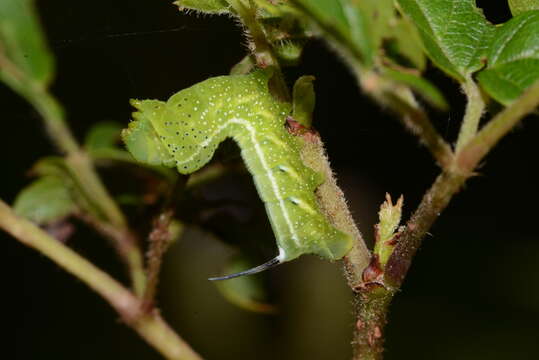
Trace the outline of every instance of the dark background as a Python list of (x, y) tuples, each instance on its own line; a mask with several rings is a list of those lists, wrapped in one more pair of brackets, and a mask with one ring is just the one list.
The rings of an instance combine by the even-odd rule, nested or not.
[[(529, 118), (488, 156), (478, 177), (472, 178), (439, 220), (419, 252), (403, 289), (393, 303), (387, 334), (387, 359), (539, 359), (539, 240), (536, 229), (539, 200), (536, 151), (539, 126), (537, 119)], [(112, 120), (127, 123), (130, 111), (128, 98), (165, 98), (179, 90), (211, 76), (225, 74), (247, 52), (240, 31), (229, 18), (181, 15), (169, 1), (131, 0), (81, 2), (50, 0), (38, 2), (41, 18), (57, 62), (57, 77), (53, 90), (67, 110), (69, 122), (79, 139), (97, 121)], [(338, 266), (308, 256), (270, 271), (273, 298), (281, 312), (272, 316), (248, 313), (225, 302), (206, 278), (218, 272), (229, 249), (205, 236), (193, 233), (173, 246), (166, 257), (160, 294), (162, 311), (173, 327), (207, 359), (347, 359), (350, 355), (349, 343), (353, 325), (350, 296)], [(370, 239), (378, 208), (387, 191), (395, 197), (404, 193), (406, 217), (412, 211), (438, 172), (428, 152), (389, 115), (361, 95), (347, 69), (327, 45), (315, 40), (307, 48), (301, 65), (286, 72), (291, 83), (300, 74), (315, 74), (317, 99), (315, 124), (326, 144), (333, 165), (365, 238)], [(14, 359), (160, 359), (158, 355), (118, 320), (117, 316), (101, 298), (42, 256), (0, 232), (3, 254), (4, 329), (8, 331), (4, 351), (14, 350)], [(0, 197), (10, 202), (29, 179), (25, 173), (36, 159), (54, 152), (36, 113), (20, 98), (0, 84), (3, 132), (0, 150), (2, 161)], [(465, 101), (457, 85), (434, 68), (427, 75), (442, 88), (452, 106), (448, 113), (432, 112), (433, 121), (447, 139), (454, 142)], [(104, 239), (81, 227), (70, 242), (74, 248), (117, 277), (123, 278), (122, 268)], [(510, 17), (504, 1), (478, 1), (492, 22), (501, 23)]]

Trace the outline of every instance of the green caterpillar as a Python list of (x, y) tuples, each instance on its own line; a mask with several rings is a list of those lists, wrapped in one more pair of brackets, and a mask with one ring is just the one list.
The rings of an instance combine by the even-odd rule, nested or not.
[(181, 174), (193, 173), (209, 162), (219, 144), (228, 137), (236, 141), (240, 148), (242, 157), (254, 180), (257, 190), (265, 205), (277, 242), (279, 253), (277, 257), (264, 264), (240, 273), (209, 279), (220, 280), (259, 272), (276, 265), (296, 258), (303, 254), (315, 254), (330, 260), (340, 259), (348, 252), (352, 245), (351, 237), (333, 227), (319, 209), (314, 191), (323, 181), (323, 176), (303, 164), (300, 154), (303, 140), (289, 132), (285, 126), (287, 116), (291, 109), (291, 104), (279, 102), (273, 98), (268, 89), (269, 71), (258, 70), (248, 75), (235, 75), (214, 77), (176, 93), (166, 102), (154, 100), (132, 100), (131, 103), (138, 111), (133, 114), (134, 119), (121, 135), (129, 151), (139, 161), (154, 165), (175, 166)]

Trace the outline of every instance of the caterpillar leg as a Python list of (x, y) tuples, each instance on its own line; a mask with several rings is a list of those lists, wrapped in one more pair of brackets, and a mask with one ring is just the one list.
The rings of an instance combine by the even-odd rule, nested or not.
[(207, 279), (211, 281), (225, 280), (234, 278), (242, 276), (255, 274), (266, 270), (281, 264), (279, 256), (272, 259), (265, 263), (250, 269), (236, 273), (228, 275), (217, 277), (213, 277)]

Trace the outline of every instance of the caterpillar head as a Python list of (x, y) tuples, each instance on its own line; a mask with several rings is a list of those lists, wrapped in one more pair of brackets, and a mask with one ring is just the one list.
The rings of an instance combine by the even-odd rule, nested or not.
[(166, 149), (155, 129), (153, 123), (162, 117), (165, 110), (165, 103), (155, 100), (133, 100), (129, 101), (138, 111), (133, 114), (133, 121), (130, 122), (128, 128), (123, 130), (121, 136), (128, 150), (136, 160), (151, 165), (164, 165), (170, 167), (174, 166), (175, 162), (174, 159)]

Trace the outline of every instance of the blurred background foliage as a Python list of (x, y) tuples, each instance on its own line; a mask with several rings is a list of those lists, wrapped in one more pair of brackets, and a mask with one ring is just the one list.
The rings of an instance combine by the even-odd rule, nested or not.
[[(537, 359), (539, 355), (539, 239), (535, 227), (539, 197), (534, 151), (539, 124), (532, 119), (503, 141), (472, 180), (441, 217), (416, 258), (403, 289), (393, 302), (387, 334), (387, 359)], [(83, 5), (65, 0), (37, 1), (40, 17), (57, 63), (57, 77), (52, 90), (65, 107), (70, 125), (80, 140), (96, 122), (112, 120), (126, 124), (130, 115), (129, 98), (168, 98), (172, 93), (211, 76), (226, 74), (246, 53), (240, 30), (227, 17), (202, 17), (179, 14), (171, 2), (144, 0), (94, 1)], [(353, 325), (349, 292), (338, 266), (307, 256), (268, 272), (269, 300), (279, 311), (269, 316), (248, 312), (229, 304), (206, 278), (219, 273), (232, 249), (198, 228), (189, 228), (166, 254), (159, 297), (162, 312), (176, 330), (207, 359), (349, 359), (349, 341)], [(290, 85), (301, 74), (315, 75), (317, 100), (314, 123), (324, 139), (333, 165), (364, 236), (371, 240), (377, 212), (386, 192), (405, 196), (404, 215), (408, 216), (438, 172), (428, 152), (389, 115), (360, 94), (348, 71), (331, 50), (319, 40), (308, 44), (300, 66), (285, 69)], [(1, 262), (7, 311), (8, 347), (14, 349), (14, 359), (112, 359), (122, 357), (133, 359), (156, 359), (161, 358), (122, 323), (104, 301), (48, 260), (1, 233), (5, 261)], [(20, 189), (30, 181), (27, 172), (38, 158), (55, 151), (45, 135), (39, 117), (26, 102), (0, 84), (0, 103), (3, 114), (4, 135), (0, 144), (3, 161), (0, 197), (11, 202)], [(241, 174), (234, 174), (198, 195), (223, 204), (228, 213), (235, 214), (236, 231), (254, 245), (263, 236), (245, 224), (252, 221), (266, 228), (265, 215), (249, 205), (256, 201), (251, 181)], [(125, 280), (123, 269), (107, 242), (79, 222), (70, 246), (115, 276)], [(428, 68), (427, 77), (440, 86), (452, 107), (448, 112), (431, 112), (434, 123), (446, 138), (455, 141), (465, 99), (456, 84), (434, 69)], [(121, 166), (102, 168), (102, 174), (116, 195), (141, 182)], [(490, 22), (501, 23), (510, 17), (506, 2), (478, 1)], [(207, 216), (209, 225), (219, 233), (230, 220), (217, 211)], [(134, 219), (149, 221), (150, 214), (133, 208)], [(204, 209), (183, 209), (188, 214), (204, 214)], [(262, 254), (272, 255), (273, 248), (260, 246)]]

